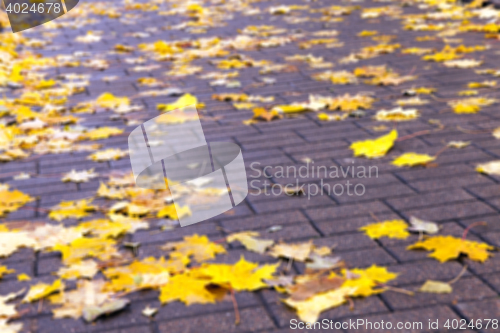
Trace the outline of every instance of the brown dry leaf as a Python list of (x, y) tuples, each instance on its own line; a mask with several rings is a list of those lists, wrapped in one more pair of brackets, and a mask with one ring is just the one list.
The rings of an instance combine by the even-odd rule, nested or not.
[(303, 283), (297, 284), (287, 287), (287, 291), (290, 295), (290, 300), (297, 301), (304, 301), (316, 294), (323, 293), (331, 290), (336, 289), (342, 286), (345, 280), (339, 277), (315, 277)]

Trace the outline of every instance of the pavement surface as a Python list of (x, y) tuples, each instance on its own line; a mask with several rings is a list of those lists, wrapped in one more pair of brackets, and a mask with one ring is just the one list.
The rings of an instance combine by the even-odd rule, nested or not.
[[(443, 38), (417, 42), (416, 37), (435, 36), (438, 32), (403, 30), (401, 19), (388, 14), (366, 20), (360, 17), (361, 9), (390, 6), (407, 14), (425, 13), (417, 3), (402, 7), (400, 2), (280, 1), (248, 1), (248, 8), (238, 1), (207, 3), (203, 6), (223, 6), (212, 21), (224, 23), (199, 34), (167, 28), (186, 21), (184, 15), (162, 16), (156, 11), (126, 10), (122, 2), (81, 1), (72, 18), (64, 18), (25, 33), (25, 37), (51, 41), (50, 45), (32, 51), (46, 56), (77, 55), (84, 59), (106, 59), (110, 66), (102, 72), (85, 67), (59, 67), (45, 71), (50, 77), (68, 73), (91, 74), (90, 83), (83, 93), (71, 96), (69, 104), (94, 100), (105, 91), (120, 96), (134, 96), (151, 88), (137, 85), (137, 78), (151, 77), (196, 96), (205, 106), (200, 112), (207, 141), (233, 141), (242, 147), (249, 180), (257, 180), (247, 199), (235, 209), (198, 225), (161, 232), (140, 231), (128, 237), (131, 242), (141, 242), (138, 257), (161, 256), (159, 245), (196, 233), (219, 239), (234, 231), (260, 230), (266, 237), (293, 243), (312, 239), (316, 245), (335, 246), (335, 252), (351, 267), (385, 266), (400, 274), (392, 286), (413, 290), (429, 279), (444, 281), (452, 280), (465, 268), (466, 272), (454, 286), (454, 293), (442, 295), (416, 293), (414, 297), (393, 291), (354, 301), (354, 308), (344, 305), (322, 313), (321, 317), (341, 322), (361, 318), (373, 321), (423, 322), (425, 328), (429, 319), (444, 322), (448, 319), (495, 319), (500, 317), (500, 258), (496, 256), (481, 264), (463, 258), (440, 264), (422, 251), (407, 251), (405, 246), (416, 241), (418, 234), (404, 240), (387, 239), (372, 240), (357, 230), (377, 220), (408, 219), (413, 216), (440, 223), (443, 233), (461, 237), (466, 228), (474, 222), (485, 221), (487, 225), (473, 227), (467, 237), (500, 247), (500, 178), (475, 172), (475, 165), (500, 158), (500, 142), (491, 135), (491, 130), (500, 125), (497, 106), (484, 107), (478, 114), (456, 114), (445, 104), (470, 82), (491, 79), (470, 69), (448, 68), (437, 62), (422, 61), (420, 56), (400, 53), (402, 49), (413, 47), (441, 49), (445, 46)], [(240, 293), (237, 297), (241, 313), (241, 325), (235, 326), (232, 302), (186, 307), (178, 302), (162, 307), (153, 321), (143, 316), (140, 311), (147, 305), (159, 306), (157, 292), (146, 291), (133, 294), (131, 306), (119, 313), (90, 324), (70, 319), (54, 320), (48, 308), (37, 305), (22, 305), (24, 331), (45, 333), (64, 332), (150, 333), (165, 332), (293, 332), (288, 323), (297, 316), (282, 303), (277, 292), (266, 290), (254, 293)], [(207, 37), (235, 38), (246, 26), (270, 25), (288, 30), (282, 36), (305, 34), (282, 46), (230, 51), (257, 60), (269, 60), (276, 64), (291, 64), (294, 68), (262, 75), (253, 67), (239, 69), (241, 88), (212, 86), (198, 75), (176, 76), (166, 74), (172, 67), (171, 61), (155, 61), (137, 49), (130, 53), (113, 53), (116, 43), (132, 46), (159, 41), (190, 40)], [(88, 153), (43, 155), (34, 159), (14, 161), (0, 165), (1, 181), (38, 198), (31, 209), (22, 209), (9, 215), (4, 221), (49, 221), (46, 210), (64, 200), (74, 200), (93, 196), (99, 185), (99, 179), (81, 184), (61, 182), (60, 175), (74, 169), (94, 169), (103, 174), (116, 170), (130, 171), (129, 158), (103, 163), (86, 160)], [(321, 122), (315, 112), (303, 112), (268, 122), (242, 123), (254, 116), (251, 109), (237, 110), (231, 102), (212, 100), (212, 94), (243, 93), (267, 97), (274, 96), (274, 102), (261, 105), (287, 104), (307, 100), (310, 93), (333, 97), (370, 91), (377, 100), (361, 117), (350, 117), (342, 121)], [(422, 95), (431, 102), (417, 107), (421, 118), (396, 124), (401, 137), (428, 130), (427, 134), (398, 142), (385, 158), (372, 160), (354, 157), (349, 147), (352, 142), (380, 136), (387, 132), (376, 128), (385, 125), (389, 130), (394, 124), (377, 122), (370, 117), (380, 109), (391, 109), (404, 90), (414, 87), (431, 87), (436, 89), (434, 96)], [(285, 62), (283, 58), (297, 54), (318, 56), (336, 65), (329, 70), (348, 70), (369, 65), (385, 65), (402, 75), (417, 75), (417, 79), (395, 86), (378, 86), (363, 84), (339, 85), (313, 79), (310, 75), (330, 69), (313, 69), (304, 62)], [(1, 262), (39, 281), (51, 281), (53, 272), (61, 266), (60, 256), (53, 253), (36, 254), (30, 250), (23, 250)], [(276, 175), (280, 166), (307, 166), (378, 166), (378, 177), (364, 179), (351, 176), (322, 180), (317, 176), (300, 177)], [(308, 186), (302, 196), (273, 195), (269, 184), (295, 184), (298, 178), (299, 184), (364, 184), (366, 191), (363, 195), (337, 195), (323, 191), (308, 198)], [(484, 39), (484, 32), (466, 32), (445, 38), (462, 40), (451, 46), (491, 45), (489, 50), (466, 55), (483, 61), (481, 69), (497, 67), (500, 48), (497, 39)], [(366, 46), (379, 44), (370, 37), (356, 36), (364, 30), (395, 36), (389, 43), (402, 45), (396, 52), (341, 65), (339, 60)], [(472, 141), (464, 149), (447, 149), (432, 166), (400, 169), (389, 162), (404, 152), (435, 154), (449, 141)], [(83, 127), (116, 126), (131, 132), (137, 125), (127, 126), (111, 112), (80, 115)], [(133, 102), (144, 107), (144, 111), (131, 113), (139, 123), (158, 115), (156, 104), (174, 102), (176, 97), (136, 97)], [(312, 33), (324, 30), (338, 30), (337, 40), (344, 46), (329, 48), (321, 44), (305, 49), (299, 47), (300, 42), (311, 39)], [(359, 6), (350, 14), (321, 20), (322, 14), (308, 10), (335, 6)], [(1, 295), (27, 285), (9, 274), (0, 283)], [(310, 9), (293, 11), (288, 15), (271, 15), (267, 9), (281, 5), (307, 5)], [(141, 56), (147, 59), (145, 65), (160, 66), (145, 72), (134, 72), (126, 59)], [(244, 250), (232, 244), (218, 261), (236, 262)], [(92, 43), (80, 43), (74, 40), (88, 31), (102, 32), (102, 40)], [(127, 148), (127, 135), (99, 141), (106, 147)], [(77, 16), (99, 4), (102, 12), (122, 12), (121, 18), (92, 14)], [(208, 60), (217, 58), (202, 58), (193, 61), (191, 65), (202, 66), (204, 73), (218, 69)], [(34, 175), (31, 179), (13, 181), (11, 173), (24, 172)], [(480, 90), (480, 96), (500, 97), (497, 89)], [(272, 258), (255, 254), (246, 259), (271, 263)], [(276, 78), (275, 84), (262, 84), (262, 76)], [(161, 2), (160, 8), (171, 9), (176, 3)], [(260, 14), (244, 15), (249, 8), (260, 9)], [(293, 270), (304, 271), (303, 265), (293, 263)], [(107, 82), (102, 78), (116, 75), (118, 80)], [(266, 232), (272, 226), (283, 227), (274, 233)], [(310, 18), (302, 23), (291, 19)], [(63, 25), (53, 30), (53, 24)]]

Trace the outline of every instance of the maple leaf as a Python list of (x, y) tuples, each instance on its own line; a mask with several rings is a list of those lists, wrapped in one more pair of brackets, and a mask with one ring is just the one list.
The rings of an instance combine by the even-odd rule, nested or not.
[(226, 240), (230, 243), (236, 241), (238, 241), (245, 246), (246, 249), (262, 254), (266, 251), (266, 249), (270, 247), (274, 244), (274, 240), (270, 240), (255, 238), (261, 235), (257, 232), (246, 231), (232, 234), (227, 236)]
[(53, 219), (60, 222), (61, 221), (68, 218), (73, 218), (80, 219), (88, 216), (89, 212), (95, 211), (97, 207), (90, 205), (93, 199), (83, 199), (78, 201), (73, 201), (61, 202), (59, 205), (52, 208), (49, 214), (49, 218)]
[(302, 321), (311, 323), (316, 322), (321, 312), (341, 305), (345, 302), (347, 297), (351, 295), (356, 291), (356, 287), (343, 287), (321, 294), (315, 295), (304, 301), (295, 301), (291, 299), (286, 299), (284, 302), (291, 307), (295, 308), (299, 317)]
[(22, 192), (17, 190), (11, 191), (8, 190), (8, 186), (2, 186), (0, 189), (0, 216), (4, 216), (7, 213), (13, 212), (23, 206), (27, 203), (33, 201), (34, 199), (28, 195)]
[(471, 59), (464, 59), (462, 60), (450, 60), (446, 61), (443, 63), (446, 67), (455, 68), (473, 68), (479, 66), (484, 62)]
[[(20, 290), (20, 291), (3, 296), (0, 296), (0, 318), (8, 319), (17, 316), (18, 314), (16, 310), (16, 305), (6, 304), (8, 302), (18, 297), (23, 293), (24, 293), (25, 289)], [(5, 331), (2, 328), (2, 324), (0, 321), (0, 331), (3, 332)]]
[(345, 269), (341, 271), (346, 280), (343, 285), (343, 287), (349, 287), (357, 289), (353, 292), (352, 296), (357, 296), (366, 297), (383, 292), (383, 288), (377, 288), (378, 285), (388, 282), (398, 277), (397, 273), (388, 272), (386, 267), (380, 267), (376, 265), (373, 265), (366, 269), (355, 269), (349, 270)]
[(9, 269), (5, 266), (0, 266), (0, 279), (3, 278), (4, 274), (8, 274), (13, 273), (16, 271), (13, 269)]
[(161, 248), (164, 250), (175, 250), (175, 252), (180, 253), (187, 257), (192, 256), (198, 262), (214, 259), (217, 254), (227, 253), (224, 247), (218, 244), (211, 242), (210, 241), (207, 236), (200, 236), (197, 234), (192, 235), (184, 237), (184, 241), (180, 242), (171, 242), (166, 244)]
[(430, 234), (435, 234), (439, 232), (440, 228), (435, 222), (425, 221), (420, 219), (413, 216), (411, 216), (409, 221), (411, 225), (411, 227), (407, 229), (414, 232), (424, 232)]
[(314, 248), (312, 241), (304, 243), (296, 244), (276, 244), (271, 250), (269, 254), (275, 257), (283, 257), (293, 259), (297, 261), (301, 261), (302, 262), (309, 258)]
[(30, 287), (30, 289), (24, 298), (23, 303), (36, 301), (42, 298), (44, 298), (54, 293), (57, 293), (63, 291), (66, 285), (59, 279), (50, 284), (40, 283), (36, 285)]
[(88, 257), (94, 257), (104, 261), (109, 260), (115, 257), (120, 257), (114, 241), (110, 239), (88, 238), (83, 237), (74, 240), (68, 244), (57, 244), (53, 246), (52, 251), (61, 251), (63, 263), (67, 265), (75, 264)]
[(98, 177), (98, 173), (94, 173), (94, 169), (80, 171), (78, 172), (73, 169), (72, 170), (72, 171), (64, 175), (62, 179), (63, 182), (71, 182), (80, 183), (87, 182), (91, 179)]
[(497, 82), (495, 81), (485, 81), (481, 82), (472, 82), (468, 84), (468, 88), (474, 89), (475, 88), (492, 88), (496, 86)]
[(393, 160), (391, 164), (401, 167), (404, 166), (410, 166), (425, 165), (435, 160), (436, 158), (432, 156), (425, 154), (410, 153), (406, 153), (402, 155)]
[(189, 206), (178, 207), (180, 208), (177, 212), (176, 206), (173, 204), (164, 207), (160, 210), (158, 211), (157, 216), (159, 218), (167, 218), (174, 220), (178, 220), (181, 218), (186, 216), (190, 216), (192, 213), (189, 207)]
[(97, 129), (95, 129), (87, 132), (82, 136), (85, 138), (92, 140), (97, 140), (109, 138), (110, 136), (114, 136), (122, 134), (125, 130), (114, 127), (102, 127)]
[(494, 247), (487, 244), (458, 238), (451, 236), (434, 236), (409, 246), (407, 249), (411, 250), (416, 249), (422, 249), (430, 251), (434, 251), (429, 256), (441, 262), (445, 262), (449, 260), (458, 258), (462, 254), (467, 255), (471, 260), (475, 261), (484, 262), (490, 255), (489, 250), (494, 250)]
[(96, 194), (97, 194), (97, 196), (109, 199), (116, 199), (120, 200), (124, 198), (126, 195), (125, 191), (122, 189), (118, 189), (107, 187), (106, 184), (105, 184), (101, 182)]
[(0, 331), (3, 333), (17, 333), (22, 330), (23, 326), (23, 324), (22, 323), (8, 324), (7, 320), (5, 319), (0, 319)]
[(50, 300), (52, 304), (62, 305), (61, 307), (53, 309), (54, 318), (65, 318), (67, 317), (77, 319), (82, 316), (88, 321), (93, 321), (99, 316), (103, 314), (114, 312), (123, 308), (130, 302), (126, 299), (113, 299), (112, 294), (103, 290), (105, 284), (103, 280), (89, 281), (78, 281), (76, 289), (51, 297)]
[(201, 304), (214, 303), (222, 298), (220, 294), (214, 293), (206, 288), (212, 283), (209, 278), (201, 276), (195, 272), (189, 271), (171, 277), (168, 283), (161, 287), (159, 299), (162, 304), (173, 302), (178, 300), (188, 305), (197, 303)]
[(475, 167), (478, 172), (493, 175), (500, 175), (500, 160), (496, 161), (493, 161), (485, 163), (480, 164)]
[(199, 103), (196, 97), (188, 93), (182, 96), (173, 103), (171, 104), (158, 104), (157, 107), (158, 110), (163, 112), (167, 112), (176, 110), (181, 109), (181, 110), (189, 106), (195, 106)]
[(450, 293), (452, 292), (452, 288), (450, 284), (448, 283), (443, 282), (439, 281), (428, 280), (420, 287), (419, 291), (425, 293), (432, 293), (443, 294)]
[(117, 160), (128, 155), (128, 151), (126, 151), (119, 149), (110, 148), (110, 149), (99, 151), (95, 153), (90, 155), (88, 158), (97, 162), (102, 162), (106, 161)]
[(110, 93), (104, 93), (97, 98), (96, 103), (99, 107), (113, 109), (118, 108), (124, 106), (129, 106), (130, 104), (130, 100), (126, 97), (117, 97)]
[(72, 280), (80, 278), (84, 278), (91, 279), (96, 275), (99, 270), (98, 264), (92, 260), (87, 260), (75, 263), (67, 267), (60, 268), (57, 274), (61, 279)]
[(20, 248), (23, 247), (37, 247), (37, 242), (26, 232), (0, 232), (0, 256), (2, 257), (9, 256)]
[(365, 156), (369, 158), (378, 158), (382, 157), (391, 149), (395, 142), (398, 137), (398, 133), (396, 130), (392, 130), (391, 132), (385, 135), (373, 140), (368, 140), (355, 142), (351, 144), (350, 148), (354, 151), (354, 156)]
[(106, 219), (101, 219), (89, 221), (82, 223), (77, 228), (85, 233), (89, 233), (103, 239), (108, 238), (116, 238), (121, 235), (126, 233), (130, 233), (132, 234), (141, 229), (148, 229), (150, 225), (146, 222), (133, 218), (115, 214), (109, 214), (111, 221)]
[(398, 107), (391, 110), (381, 110), (377, 112), (374, 118), (378, 121), (407, 121), (415, 119), (419, 117), (420, 115), (417, 109), (411, 109), (405, 110), (400, 107)]
[(209, 277), (212, 283), (217, 284), (223, 287), (227, 286), (237, 291), (252, 291), (267, 287), (266, 283), (262, 280), (268, 280), (273, 279), (273, 275), (276, 271), (279, 264), (260, 266), (256, 263), (249, 262), (242, 256), (238, 262), (234, 265), (224, 264), (205, 264), (199, 269), (199, 273), (208, 277)]
[(171, 268), (168, 261), (167, 262), (163, 256), (158, 260), (152, 257), (140, 261), (136, 260), (129, 265), (116, 268), (109, 268), (103, 272), (106, 277), (111, 280), (106, 286), (106, 290), (131, 292), (143, 289), (160, 287), (168, 283), (170, 278), (170, 272)]
[(359, 229), (365, 232), (367, 236), (373, 239), (377, 239), (383, 237), (395, 238), (400, 239), (405, 239), (410, 235), (407, 230), (408, 226), (404, 221), (400, 220), (392, 220), (376, 223), (370, 224)]

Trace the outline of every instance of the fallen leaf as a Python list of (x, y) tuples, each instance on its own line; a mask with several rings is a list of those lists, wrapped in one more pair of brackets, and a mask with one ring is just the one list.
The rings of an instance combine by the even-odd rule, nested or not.
[(382, 157), (391, 149), (395, 142), (398, 137), (398, 133), (396, 130), (392, 130), (391, 132), (383, 136), (373, 140), (358, 141), (351, 144), (350, 148), (354, 151), (354, 156), (365, 156), (369, 158), (378, 158)]
[(452, 289), (451, 285), (445, 282), (431, 280), (427, 280), (420, 288), (419, 291), (425, 293), (431, 293), (442, 294), (451, 293), (453, 289)]
[(425, 165), (435, 160), (435, 157), (425, 154), (409, 153), (405, 153), (392, 161), (392, 164), (400, 167), (405, 166), (410, 166)]
[(316, 294), (323, 293), (335, 289), (337, 289), (342, 286), (344, 282), (344, 278), (334, 277), (317, 277), (319, 278), (312, 279), (300, 284), (297, 284), (287, 287), (287, 291), (290, 295), (290, 300), (295, 301), (304, 301)]
[(478, 172), (492, 175), (500, 175), (500, 160), (496, 161), (493, 161), (485, 163), (479, 164), (475, 167)]
[(149, 318), (155, 317), (153, 316), (158, 312), (158, 308), (153, 308), (148, 305), (149, 306), (145, 306), (147, 307), (143, 309), (141, 313), (145, 316)]
[(490, 254), (487, 250), (493, 250), (496, 248), (485, 243), (471, 241), (450, 236), (434, 236), (409, 246), (407, 249), (411, 250), (418, 249), (422, 249), (430, 251), (434, 251), (429, 256), (441, 262), (445, 262), (452, 259), (456, 259), (462, 254), (468, 256), (471, 260), (476, 261), (483, 262), (489, 258)]
[(410, 235), (407, 230), (409, 226), (402, 220), (392, 220), (370, 224), (359, 229), (360, 230), (365, 232), (367, 236), (373, 239), (377, 239), (383, 237), (393, 238), (400, 239), (406, 239)]
[(200, 236), (197, 234), (192, 235), (184, 237), (184, 241), (180, 242), (173, 242), (165, 244), (162, 248), (164, 250), (175, 250), (175, 252), (181, 253), (186, 256), (192, 256), (198, 262), (202, 262), (207, 260), (214, 259), (217, 254), (227, 253), (224, 247), (218, 244), (211, 242), (210, 241), (207, 236)]
[(57, 293), (63, 291), (66, 285), (59, 279), (54, 281), (52, 285), (43, 283), (39, 283), (30, 287), (30, 289), (27, 294), (23, 299), (23, 303), (32, 302), (46, 297), (54, 293)]
[(80, 171), (76, 172), (73, 168), (72, 171), (64, 175), (62, 179), (63, 182), (72, 182), (79, 183), (88, 182), (89, 180), (99, 176), (97, 173), (94, 173), (94, 169)]
[(428, 234), (434, 234), (438, 233), (440, 229), (438, 225), (436, 223), (422, 220), (413, 216), (411, 216), (409, 221), (411, 225), (408, 229), (409, 231), (420, 232), (424, 232)]
[(309, 258), (314, 247), (314, 246), (311, 240), (310, 242), (297, 244), (288, 244), (280, 243), (282, 244), (277, 244), (270, 250), (269, 255), (276, 257), (282, 257), (296, 260), (302, 262)]
[(244, 232), (235, 233), (230, 235), (226, 238), (228, 243), (235, 242), (233, 241), (238, 241), (245, 246), (246, 249), (252, 251), (262, 254), (266, 251), (266, 249), (270, 247), (274, 244), (274, 240), (268, 240), (256, 238), (261, 235), (257, 232), (253, 232), (248, 231)]
[(299, 317), (302, 321), (311, 323), (316, 322), (321, 312), (341, 305), (346, 301), (346, 297), (350, 296), (356, 291), (356, 287), (341, 287), (341, 288), (324, 293), (316, 295), (304, 301), (295, 301), (291, 299), (286, 299), (284, 302), (289, 306), (296, 309)]

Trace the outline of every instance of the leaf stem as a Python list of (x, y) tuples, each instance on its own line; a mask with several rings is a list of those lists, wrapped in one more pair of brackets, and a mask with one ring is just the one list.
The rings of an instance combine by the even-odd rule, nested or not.
[(235, 325), (239, 325), (240, 323), (240, 315), (238, 306), (234, 291), (235, 290), (231, 287), (230, 289), (231, 297), (232, 300), (235, 313)]
[(486, 226), (488, 222), (480, 221), (478, 222), (473, 223), (466, 228), (463, 233), (462, 240), (465, 240), (468, 233), (473, 227), (480, 225)]

